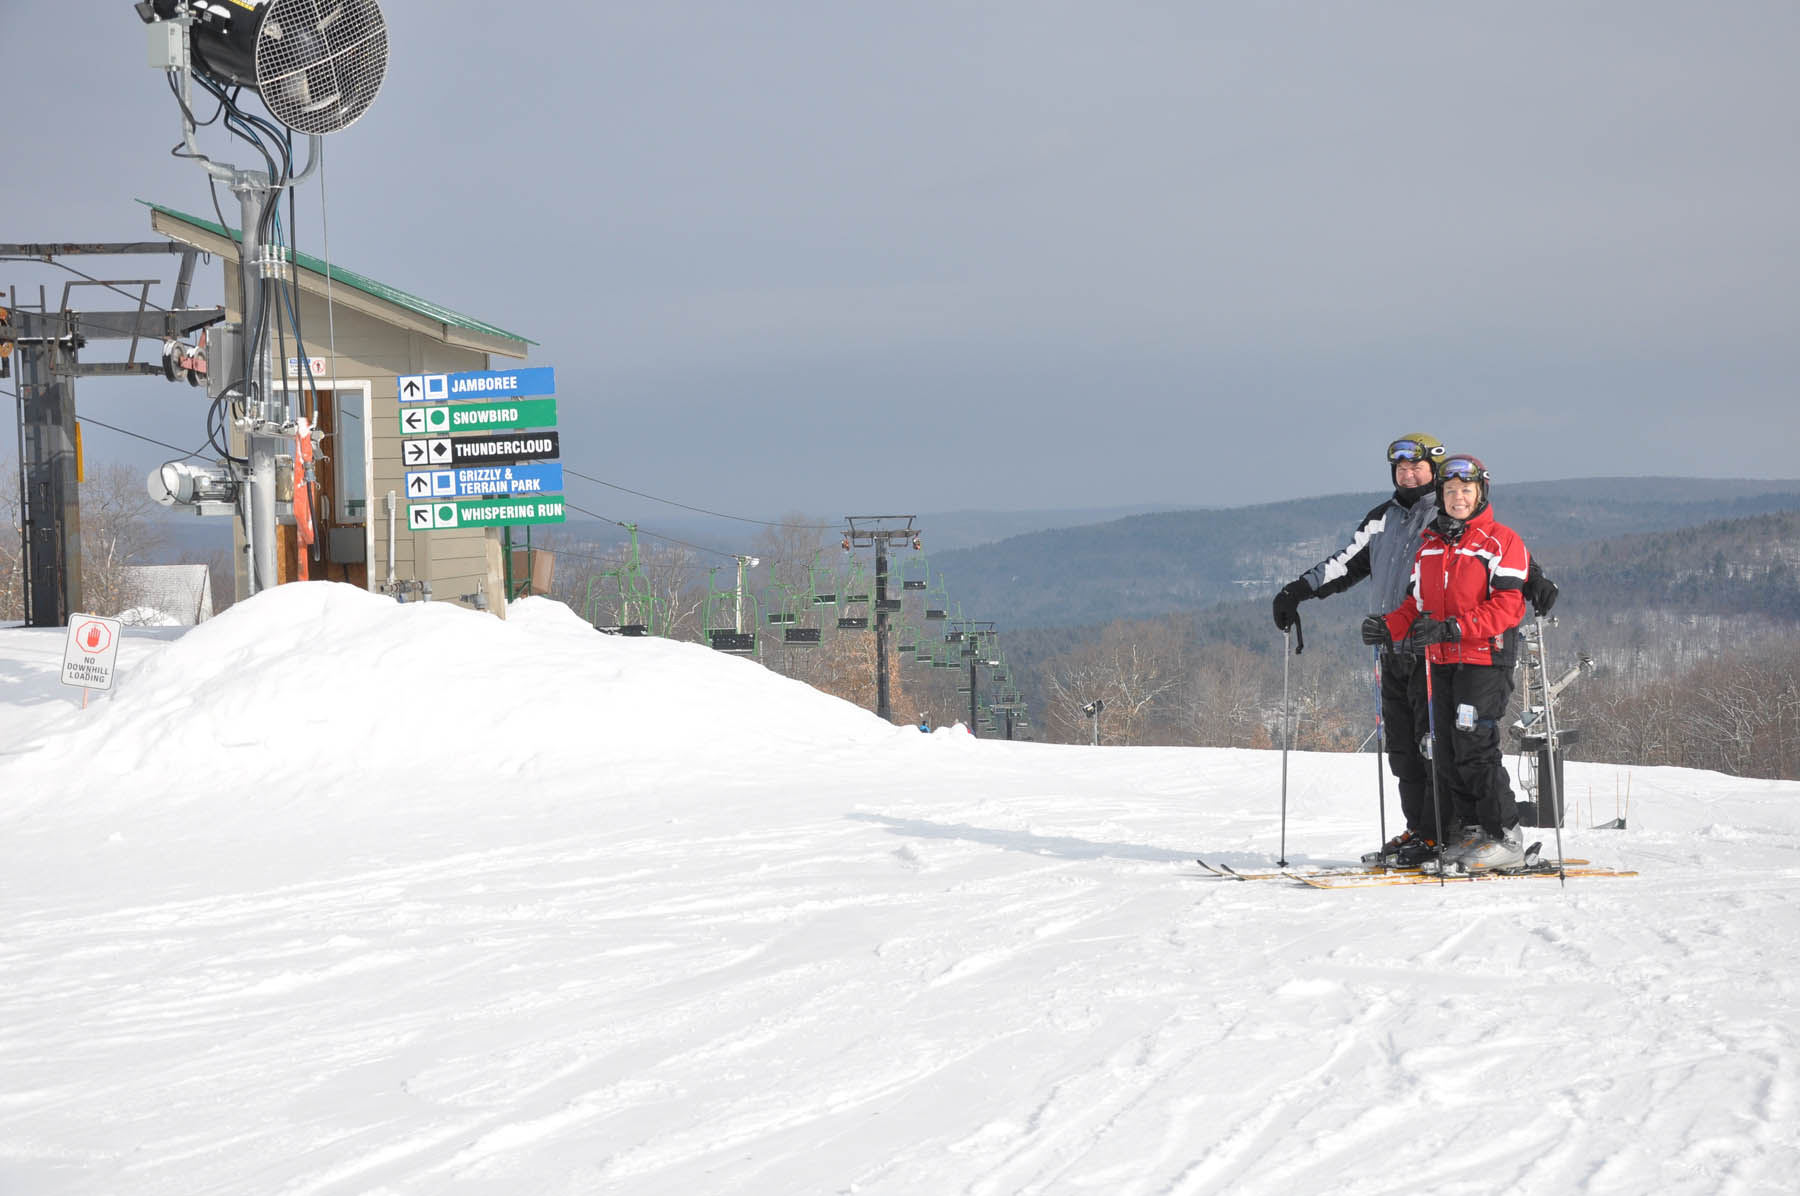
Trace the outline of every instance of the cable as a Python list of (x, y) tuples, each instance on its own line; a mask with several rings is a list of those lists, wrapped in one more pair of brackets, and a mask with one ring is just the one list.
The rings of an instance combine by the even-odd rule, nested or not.
[(564, 472), (587, 481), (642, 498), (709, 516), (764, 526), (837, 532), (842, 530), (842, 525), (817, 525), (795, 524), (783, 521), (771, 521), (731, 515), (658, 497), (602, 480), (580, 472), (565, 465)]
[[(613, 563), (621, 558), (612, 554), (604, 555), (580, 552), (570, 549), (557, 546), (547, 540), (543, 545), (534, 545), (534, 551), (542, 551), (552, 553), (559, 558), (568, 557), (605, 563)], [(708, 567), (695, 562), (679, 563), (676, 567), (686, 570), (701, 570)], [(654, 563), (660, 568), (667, 567), (668, 562), (659, 560)], [(515, 541), (514, 546), (515, 550), (522, 550), (523, 546)], [(652, 534), (639, 531), (641, 536)]]
[[(740, 555), (731, 553), (637, 528), (638, 534), (644, 536), (734, 560)], [(630, 529), (634, 526), (579, 506), (569, 501), (564, 497), (564, 504), (567, 508), (622, 528)]]
[(203, 445), (193, 451), (185, 451), (178, 445), (172, 444), (118, 427), (92, 417), (84, 415), (77, 418), (79, 423), (96, 425), (139, 440), (178, 452), (184, 452), (183, 456), (174, 460), (184, 460), (200, 456), (200, 449), (209, 446)]

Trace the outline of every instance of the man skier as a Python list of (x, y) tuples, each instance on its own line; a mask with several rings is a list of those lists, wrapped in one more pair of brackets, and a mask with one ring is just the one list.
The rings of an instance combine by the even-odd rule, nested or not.
[[(1307, 599), (1328, 597), (1369, 578), (1368, 610), (1384, 615), (1400, 606), (1406, 598), (1422, 533), (1439, 512), (1434, 483), (1446, 449), (1435, 437), (1413, 433), (1395, 440), (1386, 448), (1394, 494), (1369, 512), (1353, 531), (1346, 545), (1287, 585), (1273, 598), (1272, 611), (1276, 627), (1285, 633), (1296, 623), (1298, 603)], [(1406, 828), (1363, 860), (1393, 866), (1415, 866), (1438, 851), (1428, 766), (1421, 753), (1421, 742), (1429, 730), (1424, 674), (1416, 654), (1390, 642), (1379, 656), (1381, 716), (1385, 727), (1389, 764), (1396, 779)]]

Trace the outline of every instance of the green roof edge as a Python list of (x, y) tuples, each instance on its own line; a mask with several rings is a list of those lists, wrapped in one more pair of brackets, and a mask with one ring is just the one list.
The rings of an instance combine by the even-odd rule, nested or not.
[[(329, 269), (330, 279), (428, 318), (485, 335), (501, 337), (536, 347), (538, 343), (520, 335), (476, 319), (337, 265), (328, 265), (324, 260), (295, 250), (293, 256), (298, 265), (324, 277)], [(241, 232), (184, 212), (140, 198), (136, 201), (151, 209), (227, 238), (241, 245)]]

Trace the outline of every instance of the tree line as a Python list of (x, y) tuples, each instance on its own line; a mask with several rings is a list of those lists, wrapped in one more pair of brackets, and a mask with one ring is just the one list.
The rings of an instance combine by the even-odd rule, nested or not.
[[(1800, 646), (1791, 623), (1761, 617), (1719, 618), (1641, 610), (1593, 627), (1565, 618), (1550, 633), (1550, 670), (1555, 681), (1586, 655), (1594, 663), (1558, 699), (1558, 722), (1577, 731), (1567, 758), (1642, 766), (1673, 765), (1755, 777), (1800, 780)], [(1100, 743), (1121, 745), (1243, 747), (1279, 747), (1283, 717), (1282, 651), (1287, 642), (1265, 629), (1240, 640), (1208, 633), (1250, 621), (1245, 615), (1216, 610), (1201, 616), (1115, 621), (1088, 639), (1032, 660), (1049, 738), (1060, 742), (1087, 743), (1093, 727), (1081, 708), (1101, 698)], [(1305, 654), (1289, 660), (1288, 699), (1296, 750), (1352, 751), (1372, 749), (1376, 717), (1373, 653), (1354, 641), (1354, 629), (1322, 619), (1308, 629)], [(1516, 691), (1506, 722), (1516, 719), (1523, 695)]]

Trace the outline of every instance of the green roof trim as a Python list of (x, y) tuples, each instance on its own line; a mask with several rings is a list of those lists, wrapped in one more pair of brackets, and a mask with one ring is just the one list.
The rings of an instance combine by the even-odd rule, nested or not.
[[(329, 277), (333, 281), (433, 320), (484, 335), (512, 340), (525, 345), (538, 345), (535, 341), (485, 322), (441, 306), (423, 298), (334, 264), (329, 266)], [(140, 203), (153, 210), (241, 244), (241, 231), (223, 227), (215, 222), (139, 198)], [(321, 259), (295, 250), (293, 257), (297, 264), (320, 276), (327, 275), (327, 263)]]

